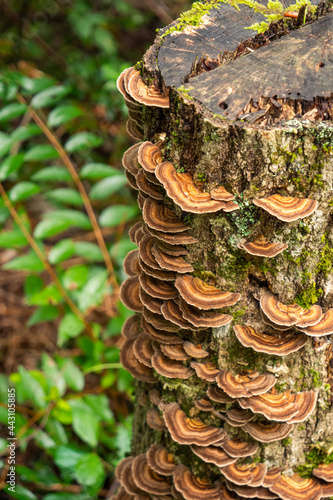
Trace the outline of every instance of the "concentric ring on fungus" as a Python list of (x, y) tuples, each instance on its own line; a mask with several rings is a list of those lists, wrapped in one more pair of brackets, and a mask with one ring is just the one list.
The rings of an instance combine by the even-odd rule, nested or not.
[(304, 198), (305, 199), (301, 199), (290, 197), (284, 197), (278, 194), (275, 194), (266, 198), (254, 199), (253, 203), (257, 206), (265, 210), (280, 220), (286, 222), (291, 222), (301, 218), (302, 219), (311, 215), (315, 211), (318, 206), (318, 202), (316, 200)]

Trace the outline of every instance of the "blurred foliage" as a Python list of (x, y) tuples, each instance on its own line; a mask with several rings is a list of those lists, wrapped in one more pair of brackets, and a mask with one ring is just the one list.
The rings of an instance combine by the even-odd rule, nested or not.
[[(5, 481), (8, 431), (7, 388), (16, 389), (16, 486), (14, 494), (4, 482), (7, 498), (58, 500), (107, 498), (112, 489), (114, 467), (130, 450), (133, 391), (132, 377), (119, 364), (120, 333), (122, 322), (132, 313), (118, 302), (114, 277), (120, 284), (125, 277), (122, 265), (125, 256), (134, 246), (127, 236), (128, 227), (140, 217), (135, 195), (128, 185), (121, 167), (121, 156), (130, 143), (125, 133), (126, 106), (116, 88), (116, 80), (120, 72), (140, 58), (148, 45), (152, 43), (156, 29), (190, 5), (187, 1), (141, 2), (98, 0), (92, 3), (84, 0), (3, 1), (0, 23), (0, 183), (2, 194), (0, 201), (0, 252), (2, 296), (10, 300), (12, 283), (19, 283), (14, 290), (29, 313), (21, 328), (32, 336), (40, 332), (56, 332), (53, 352), (43, 352), (31, 370), (28, 350), (23, 364), (15, 365), (16, 350), (11, 351), (11, 334), (7, 332), (7, 347), (0, 356), (5, 367), (4, 355), (14, 358), (15, 371), (0, 375), (0, 440), (1, 482)], [(95, 238), (99, 230), (102, 234), (105, 247)], [(114, 276), (110, 276), (110, 263), (114, 267)], [(89, 206), (98, 221), (91, 217)], [(78, 187), (83, 186), (87, 196)]]

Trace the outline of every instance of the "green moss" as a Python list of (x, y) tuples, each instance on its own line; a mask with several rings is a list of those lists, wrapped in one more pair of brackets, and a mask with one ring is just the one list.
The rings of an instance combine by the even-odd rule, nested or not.
[(282, 440), (283, 446), (286, 447), (292, 444), (292, 439), (290, 438), (286, 438)]
[(327, 234), (323, 235), (322, 241), (326, 244), (325, 245), (321, 253), (321, 255), (320, 259), (316, 268), (316, 273), (321, 273), (327, 278), (330, 273), (332, 272), (333, 264), (333, 248), (330, 247), (328, 241)]
[(258, 221), (258, 210), (256, 206), (252, 204), (249, 200), (246, 200), (241, 196), (236, 198), (235, 202), (239, 205), (240, 209), (233, 212), (227, 214), (228, 218), (234, 223), (237, 229), (237, 233), (241, 236), (244, 237), (249, 235), (251, 231), (252, 226)]
[(317, 290), (316, 283), (312, 283), (309, 287), (305, 289), (301, 292), (297, 294), (295, 298), (295, 302), (302, 307), (306, 309), (309, 309), (312, 305), (317, 303), (319, 298), (323, 294), (323, 290), (319, 287)]
[(206, 180), (205, 173), (200, 172), (198, 173), (197, 174), (197, 180), (200, 182), (205, 182)]
[(328, 443), (325, 443), (324, 446), (319, 442), (309, 453), (305, 458), (305, 464), (297, 467), (296, 471), (301, 477), (308, 478), (312, 476), (312, 470), (317, 467), (321, 464), (326, 464), (333, 463), (332, 442)]

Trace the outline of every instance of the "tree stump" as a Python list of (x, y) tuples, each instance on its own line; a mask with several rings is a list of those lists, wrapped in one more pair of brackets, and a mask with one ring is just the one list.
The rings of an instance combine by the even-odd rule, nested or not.
[(333, 124), (333, 15), (327, 3), (320, 3), (314, 15), (284, 23), (279, 21), (261, 36), (243, 29), (264, 17), (242, 4), (238, 10), (228, 4), (217, 2), (194, 26), (178, 21), (161, 31), (136, 71), (130, 68), (119, 79), (118, 85), (130, 107), (129, 133), (141, 142), (124, 155), (124, 164), (131, 186), (137, 189), (144, 222), (132, 228), (130, 234), (139, 247), (126, 258), (125, 269), (130, 276), (121, 288), (121, 298), (136, 314), (123, 326), (124, 342), (121, 354), (123, 365), (138, 379), (132, 455), (119, 465), (117, 474), (121, 485), (117, 498), (166, 498), (205, 499), (271, 498), (315, 500), (333, 495), (333, 435), (331, 336), (333, 332)]

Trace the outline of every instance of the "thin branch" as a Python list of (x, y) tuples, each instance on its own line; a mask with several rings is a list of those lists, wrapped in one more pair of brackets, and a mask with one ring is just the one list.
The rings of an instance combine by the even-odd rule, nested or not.
[[(86, 210), (94, 231), (95, 237), (100, 247), (109, 275), (109, 281), (115, 291), (119, 288), (119, 286), (115, 276), (113, 265), (108, 251), (105, 242), (104, 238), (88, 196), (79, 176), (76, 171), (69, 157), (56, 137), (36, 112), (36, 111), (29, 106), (28, 110), (32, 118), (40, 128), (48, 139), (49, 141), (59, 154), (64, 164), (70, 173), (75, 184), (82, 198)], [(18, 95), (19, 102), (26, 104), (25, 100), (22, 96)]]
[(45, 256), (38, 246), (37, 244), (24, 225), (14, 207), (9, 199), (7, 194), (2, 184), (0, 182), (0, 193), (3, 199), (5, 204), (14, 220), (26, 238), (31, 247), (34, 251), (43, 264), (46, 270), (59, 291), (62, 297), (67, 304), (70, 308), (72, 312), (80, 318), (80, 320), (84, 322), (85, 327), (91, 338), (95, 337), (92, 329), (90, 325), (86, 320), (84, 316), (66, 292), (52, 267), (47, 260)]

